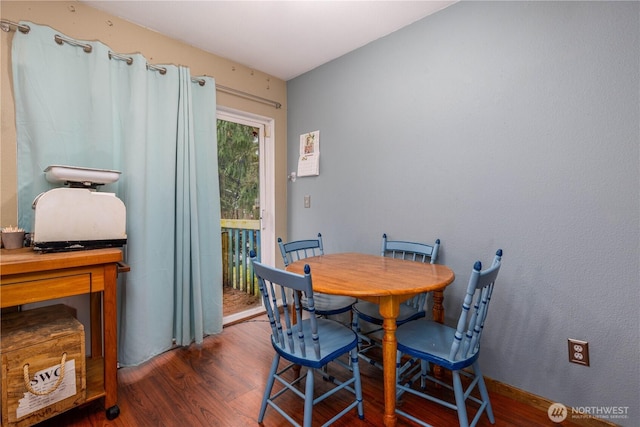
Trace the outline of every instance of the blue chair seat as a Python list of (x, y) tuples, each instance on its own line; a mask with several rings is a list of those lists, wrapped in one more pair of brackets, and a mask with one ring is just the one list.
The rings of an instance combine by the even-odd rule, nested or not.
[[(457, 411), (460, 427), (476, 426), (482, 414), (486, 414), (491, 424), (495, 422), (490, 400), (478, 361), (481, 339), (495, 282), (501, 266), (502, 250), (498, 250), (490, 267), (483, 271), (481, 262), (477, 261), (474, 265), (469, 281), (459, 317), (455, 328), (424, 319), (406, 323), (396, 329), (396, 337), (398, 341), (396, 365), (396, 395), (398, 399), (406, 393), (434, 402)], [(429, 393), (427, 380), (453, 391), (455, 402)], [(449, 370), (451, 374), (451, 384), (429, 375), (429, 364), (434, 364)], [(396, 408), (396, 413), (405, 417), (424, 427), (432, 427), (426, 422), (400, 408)], [(468, 400), (478, 405), (474, 416), (470, 422), (466, 404)], [(480, 398), (471, 393), (477, 387)], [(462, 377), (468, 378), (471, 382), (463, 384)], [(405, 355), (412, 359), (402, 364)], [(421, 361), (416, 365), (415, 360)]]
[[(397, 328), (396, 335), (398, 342), (398, 351), (410, 356), (436, 364), (450, 370), (460, 370), (472, 364), (477, 359), (479, 352), (465, 358), (452, 360), (449, 356), (451, 345), (454, 340), (456, 329), (433, 321), (426, 320), (407, 323)], [(416, 337), (426, 337), (422, 340), (417, 340)]]
[[(346, 296), (332, 295), (314, 292), (314, 298), (315, 314), (322, 316), (327, 316), (339, 314), (351, 311), (352, 305), (356, 302), (355, 298)], [(307, 300), (303, 295), (302, 303), (305, 310), (307, 310)]]
[[(353, 307), (354, 311), (360, 319), (377, 325), (382, 325), (382, 321), (379, 310), (379, 305), (377, 304), (366, 301), (358, 301)], [(425, 310), (419, 310), (405, 304), (400, 304), (400, 308), (396, 323), (398, 326), (410, 321), (425, 317)]]
[[(324, 366), (341, 355), (347, 353), (357, 345), (357, 334), (336, 321), (319, 318), (316, 320), (317, 324), (317, 334), (322, 338), (319, 359), (313, 351), (307, 351), (304, 357), (301, 352), (293, 353), (287, 348), (283, 347), (272, 335), (272, 345), (278, 354), (287, 360), (300, 365), (318, 369)], [(313, 349), (314, 343), (311, 321), (309, 318), (302, 321), (302, 332), (304, 336), (304, 345), (306, 349)]]

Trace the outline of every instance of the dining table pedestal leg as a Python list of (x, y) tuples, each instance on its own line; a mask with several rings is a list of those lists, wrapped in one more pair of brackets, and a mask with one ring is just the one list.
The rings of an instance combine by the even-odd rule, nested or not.
[(385, 427), (391, 427), (395, 426), (397, 417), (395, 412), (396, 404), (396, 364), (397, 342), (395, 333), (397, 328), (396, 324), (396, 320), (399, 313), (399, 306), (400, 302), (392, 295), (387, 297), (381, 297), (379, 303), (380, 313), (383, 318), (383, 327), (384, 331), (383, 340), (383, 362), (384, 394), (385, 410), (383, 420)]

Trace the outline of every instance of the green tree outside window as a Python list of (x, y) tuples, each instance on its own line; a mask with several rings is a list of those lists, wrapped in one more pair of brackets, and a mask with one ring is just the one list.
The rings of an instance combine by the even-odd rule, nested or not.
[(221, 209), (221, 218), (226, 219), (259, 219), (259, 146), (258, 129), (253, 127), (218, 119), (217, 124), (219, 174)]

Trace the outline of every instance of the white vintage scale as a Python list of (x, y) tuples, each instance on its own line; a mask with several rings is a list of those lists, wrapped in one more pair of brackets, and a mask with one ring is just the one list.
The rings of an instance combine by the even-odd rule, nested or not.
[(57, 252), (122, 246), (127, 243), (126, 226), (126, 209), (124, 203), (113, 193), (96, 191), (99, 186), (115, 182), (119, 179), (120, 171), (56, 165), (47, 167), (44, 171), (46, 180), (51, 183), (64, 185), (68, 187), (54, 188), (37, 196), (32, 206), (35, 211), (33, 234), (32, 238), (34, 250), (45, 252)]

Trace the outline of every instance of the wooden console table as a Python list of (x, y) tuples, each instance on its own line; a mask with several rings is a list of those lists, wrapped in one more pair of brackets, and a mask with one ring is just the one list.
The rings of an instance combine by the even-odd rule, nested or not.
[(91, 351), (86, 364), (87, 389), (86, 402), (104, 397), (104, 404), (107, 418), (111, 420), (117, 417), (120, 411), (117, 405), (117, 318), (116, 283), (118, 271), (128, 271), (128, 267), (122, 264), (122, 252), (119, 248), (100, 249), (72, 252), (40, 254), (29, 248), (13, 250), (1, 249), (0, 254), (0, 306), (4, 308), (77, 295), (90, 294), (91, 341), (90, 346)]

